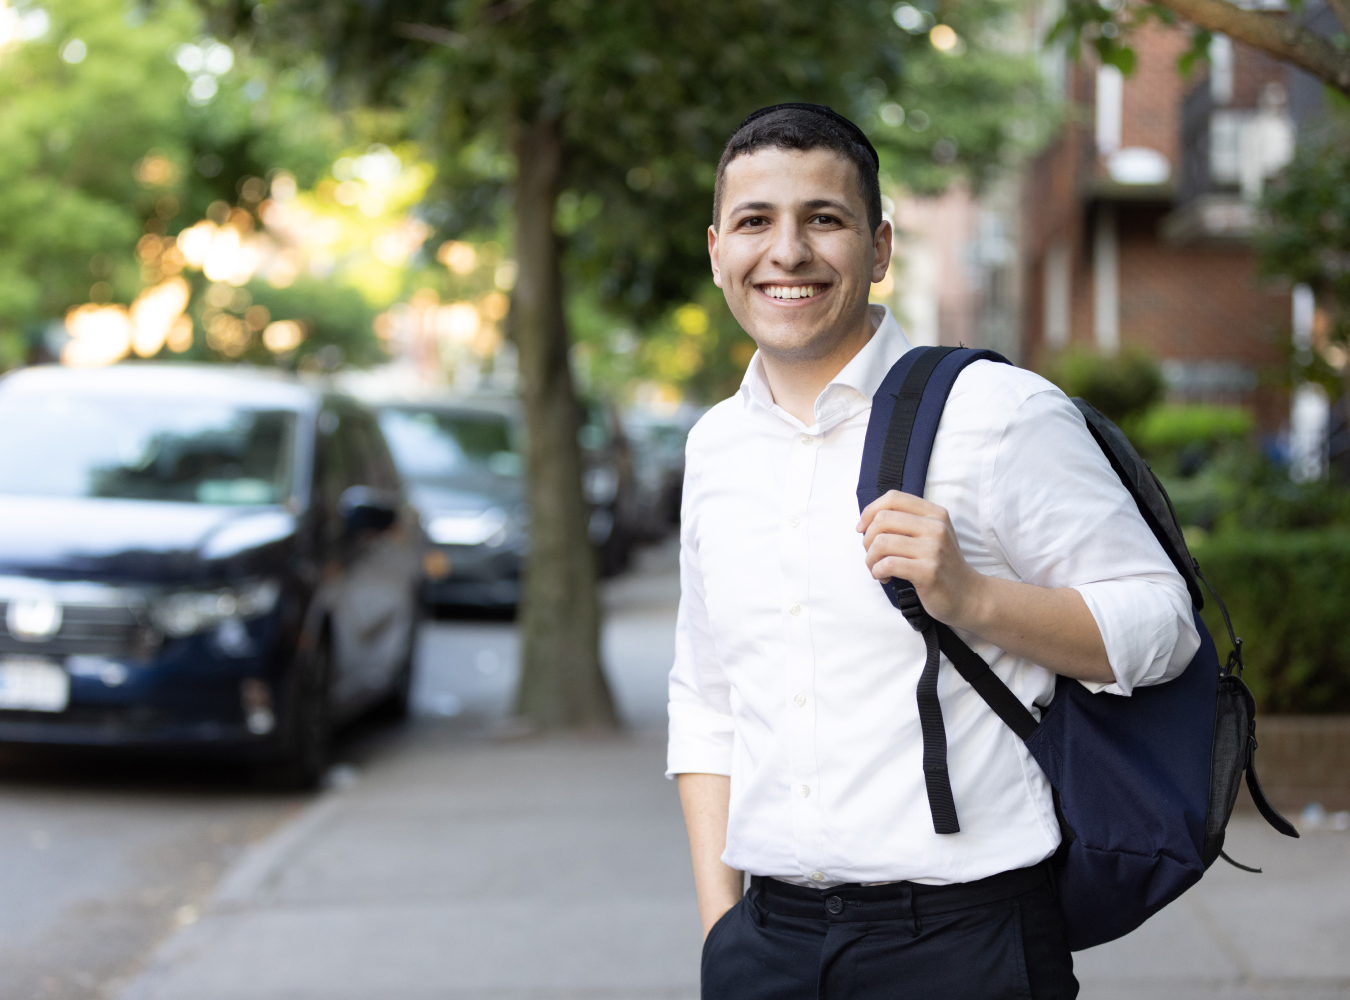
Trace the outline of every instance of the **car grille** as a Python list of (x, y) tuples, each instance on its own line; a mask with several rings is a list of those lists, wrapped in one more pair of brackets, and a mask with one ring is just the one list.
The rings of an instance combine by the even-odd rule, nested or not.
[(78, 655), (131, 656), (143, 646), (141, 625), (131, 608), (63, 605), (63, 619), (59, 631), (52, 638), (42, 641), (26, 641), (11, 635), (4, 623), (8, 608), (6, 604), (0, 602), (0, 653), (20, 653), (63, 656)]
[(144, 599), (133, 590), (90, 584), (54, 584), (42, 587), (43, 594), (61, 605), (61, 624), (55, 634), (45, 639), (31, 641), (12, 634), (8, 624), (10, 602), (22, 599), (35, 582), (8, 577), (0, 579), (0, 654), (18, 654), (56, 656), (86, 655), (135, 658), (151, 655), (158, 644), (158, 638), (144, 617)]

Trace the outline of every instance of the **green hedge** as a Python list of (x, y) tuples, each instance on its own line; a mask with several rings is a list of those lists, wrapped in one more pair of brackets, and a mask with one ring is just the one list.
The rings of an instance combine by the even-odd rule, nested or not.
[[(1329, 528), (1317, 530), (1285, 532), (1227, 531), (1212, 535), (1192, 547), (1202, 570), (1228, 606), (1237, 635), (1244, 639), (1245, 678), (1262, 710), (1279, 713), (1323, 713), (1350, 712), (1350, 559), (1350, 528)], [(1217, 605), (1208, 595), (1203, 615), (1223, 660), (1230, 646)]]
[(1193, 405), (1155, 405), (1139, 417), (1131, 429), (1131, 440), (1152, 463), (1156, 456), (1175, 456), (1187, 448), (1196, 446), (1211, 449), (1225, 441), (1248, 439), (1254, 431), (1254, 417), (1250, 411), (1241, 406)]

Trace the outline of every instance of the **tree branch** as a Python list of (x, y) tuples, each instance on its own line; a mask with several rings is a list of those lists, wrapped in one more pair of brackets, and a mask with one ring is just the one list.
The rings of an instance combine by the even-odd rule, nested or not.
[[(1159, 4), (1199, 27), (1227, 35), (1234, 40), (1258, 49), (1301, 68), (1350, 97), (1350, 56), (1340, 51), (1324, 37), (1295, 23), (1289, 17), (1240, 8), (1225, 0), (1156, 0)], [(1350, 0), (1330, 0), (1339, 18), (1343, 17), (1342, 8), (1350, 10)]]
[(1340, 24), (1343, 32), (1350, 38), (1350, 0), (1326, 0)]
[(446, 28), (425, 24), (399, 22), (392, 26), (393, 33), (401, 37), (445, 46), (457, 49), (464, 49), (469, 43), (470, 39), (465, 35)]

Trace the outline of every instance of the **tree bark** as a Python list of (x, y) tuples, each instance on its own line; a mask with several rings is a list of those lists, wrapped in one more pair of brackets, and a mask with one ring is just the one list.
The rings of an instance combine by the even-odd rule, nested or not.
[(518, 352), (519, 387), (527, 428), (527, 493), (531, 511), (530, 548), (524, 574), (520, 622), (522, 671), (515, 712), (539, 730), (616, 728), (615, 707), (599, 661), (600, 612), (596, 584), (596, 559), (587, 535), (589, 512), (582, 490), (582, 464), (578, 438), (580, 416), (569, 365), (569, 339), (563, 306), (558, 242), (553, 225), (563, 163), (562, 140), (557, 120), (543, 119), (517, 128), (513, 148), (518, 167), (514, 209), (518, 273), (509, 328)]
[[(1160, 4), (1187, 21), (1207, 30), (1224, 34), (1233, 39), (1300, 67), (1350, 97), (1350, 55), (1339, 50), (1324, 37), (1293, 22), (1289, 17), (1240, 8), (1227, 0), (1157, 0)], [(1338, 17), (1342, 16), (1342, 8), (1348, 6), (1344, 0), (1333, 0)]]
[(1340, 24), (1343, 32), (1350, 37), (1350, 0), (1327, 0), (1328, 3)]

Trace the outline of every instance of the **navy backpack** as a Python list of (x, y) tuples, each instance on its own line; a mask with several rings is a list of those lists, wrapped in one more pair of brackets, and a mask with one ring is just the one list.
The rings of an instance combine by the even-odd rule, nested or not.
[[(1059, 676), (1053, 700), (1038, 720), (952, 629), (928, 617), (909, 582), (895, 579), (883, 585), (890, 599), (927, 642), (927, 661), (916, 690), (924, 746), (923, 769), (936, 833), (958, 833), (959, 825), (947, 773), (945, 732), (937, 690), (940, 651), (992, 709), (1023, 741), (1052, 784), (1063, 840), (1052, 862), (1071, 949), (1082, 950), (1126, 935), (1197, 882), (1208, 867), (1222, 854), (1224, 836), (1244, 772), (1251, 795), (1262, 816), (1279, 832), (1295, 838), (1299, 834), (1266, 800), (1254, 771), (1255, 705), (1242, 679), (1241, 645), (1220, 602), (1233, 649), (1223, 666), (1197, 610), (1203, 606), (1200, 569), (1188, 551), (1165, 491), (1121, 431), (1087, 402), (1074, 399), (1090, 431), (1189, 588), (1202, 645), (1182, 674), (1167, 683), (1135, 689), (1131, 697), (1091, 693), (1077, 681)], [(858, 489), (859, 510), (891, 489), (922, 497), (935, 434), (948, 396), (959, 372), (976, 360), (1009, 363), (995, 352), (960, 348), (915, 348), (891, 368), (875, 396), (867, 431)]]

